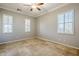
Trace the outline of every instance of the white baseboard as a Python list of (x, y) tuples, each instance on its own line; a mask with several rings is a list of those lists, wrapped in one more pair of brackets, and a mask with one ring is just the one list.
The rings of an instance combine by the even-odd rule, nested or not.
[(36, 38), (40, 39), (51, 42), (59, 44), (65, 46), (76, 49), (79, 49), (78, 47), (76, 47), (65, 44), (54, 41), (41, 37), (35, 37), (37, 36), (29, 38), (25, 38), (17, 40), (16, 40), (5, 42), (0, 43), (0, 44), (4, 44), (11, 43), (24, 40), (31, 39), (35, 39)]
[(40, 39), (51, 42), (55, 43), (68, 47), (76, 49), (79, 49), (78, 47), (76, 47), (65, 44), (54, 41), (41, 37), (36, 37), (39, 39)]
[(34, 39), (36, 37), (32, 37), (30, 38), (25, 38), (17, 40), (15, 40), (4, 42), (0, 43), (0, 44), (4, 44), (11, 43), (24, 40), (30, 39)]

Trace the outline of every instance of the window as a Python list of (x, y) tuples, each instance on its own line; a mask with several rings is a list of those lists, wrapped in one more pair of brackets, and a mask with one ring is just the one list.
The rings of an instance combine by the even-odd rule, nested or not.
[(71, 10), (71, 11), (64, 13), (58, 15), (58, 33), (62, 33), (73, 34), (74, 32), (74, 10)]
[(26, 19), (25, 22), (25, 32), (30, 32), (30, 19)]
[(3, 33), (9, 33), (13, 31), (12, 29), (13, 23), (13, 17), (9, 15), (3, 14)]

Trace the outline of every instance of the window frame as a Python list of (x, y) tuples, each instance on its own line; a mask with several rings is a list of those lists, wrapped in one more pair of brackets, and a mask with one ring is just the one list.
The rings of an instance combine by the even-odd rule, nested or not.
[[(57, 15), (57, 33), (62, 34), (72, 34), (72, 36), (75, 32), (75, 10), (73, 9), (68, 11), (67, 11), (63, 13), (61, 13)], [(72, 23), (71, 21), (72, 25), (72, 33), (68, 32), (69, 33), (65, 32), (65, 25), (66, 23), (70, 23), (71, 22), (65, 22), (65, 14), (69, 12), (70, 12), (73, 11), (73, 18)], [(59, 32), (59, 24), (58, 20), (59, 22), (58, 16), (62, 14), (64, 14), (64, 25), (63, 23), (64, 27), (64, 31), (63, 32)]]
[[(8, 14), (4, 14), (2, 16), (2, 33), (9, 33), (13, 33), (13, 16)], [(4, 19), (4, 15), (6, 15), (8, 18), (7, 24), (3, 22), (6, 21)], [(4, 29), (5, 31), (4, 27), (5, 28), (4, 26), (7, 26), (7, 29), (8, 31), (5, 32)], [(12, 18), (11, 22), (12, 20), (12, 23), (8, 23), (10, 22), (9, 16), (10, 17)], [(11, 31), (10, 29), (9, 31), (10, 27), (11, 25)]]
[[(31, 19), (27, 18), (26, 17), (25, 22), (25, 32), (29, 33), (30, 31), (31, 33)], [(29, 25), (28, 22), (26, 24), (26, 20), (28, 21), (29, 19)], [(29, 26), (29, 27), (28, 28), (28, 26)], [(26, 29), (26, 27), (27, 27), (27, 28)], [(29, 30), (28, 31), (28, 29), (29, 29)]]

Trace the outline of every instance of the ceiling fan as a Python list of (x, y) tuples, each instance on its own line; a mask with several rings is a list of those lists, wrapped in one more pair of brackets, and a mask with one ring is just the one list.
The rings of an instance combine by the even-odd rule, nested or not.
[[(45, 5), (43, 4), (45, 3), (33, 3), (31, 4), (24, 4), (24, 6), (30, 6), (31, 7), (30, 11), (33, 11), (33, 9), (37, 9), (39, 12), (41, 10), (41, 6)], [(23, 11), (21, 9), (17, 8), (17, 11)]]

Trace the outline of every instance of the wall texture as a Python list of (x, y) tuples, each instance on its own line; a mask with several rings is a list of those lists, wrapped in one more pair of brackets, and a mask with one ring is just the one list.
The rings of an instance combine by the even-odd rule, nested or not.
[[(16, 40), (17, 38), (17, 40), (23, 38), (21, 39), (26, 38), (30, 38), (35, 36), (35, 19), (31, 17), (26, 16), (21, 14), (16, 13), (5, 10), (0, 10), (0, 43), (10, 41)], [(2, 33), (2, 15), (5, 14), (12, 15), (14, 19), (13, 20), (13, 33)], [(30, 18), (31, 20), (31, 32), (26, 33), (25, 30), (24, 25), (25, 27), (25, 23), (24, 22), (26, 18)]]
[[(44, 38), (46, 38), (52, 41), (57, 41), (55, 42), (63, 43), (63, 44), (72, 46), (77, 47), (79, 48), (79, 4), (71, 4), (67, 5), (56, 10), (48, 13), (44, 15), (39, 17), (40, 18), (36, 18), (38, 19), (37, 24), (37, 36)], [(75, 25), (74, 23), (75, 27), (75, 30), (74, 28), (75, 32), (73, 35), (67, 34), (61, 34), (57, 33), (57, 14), (61, 13), (74, 9), (75, 11)]]

